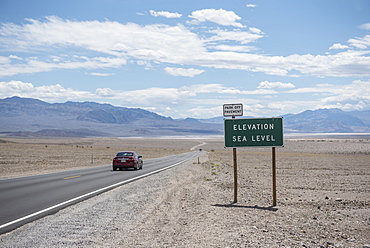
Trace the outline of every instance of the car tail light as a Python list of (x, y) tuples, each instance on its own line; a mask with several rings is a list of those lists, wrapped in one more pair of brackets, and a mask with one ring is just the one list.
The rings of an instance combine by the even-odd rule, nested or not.
[(135, 160), (135, 159), (131, 157), (125, 160), (128, 162), (134, 162)]

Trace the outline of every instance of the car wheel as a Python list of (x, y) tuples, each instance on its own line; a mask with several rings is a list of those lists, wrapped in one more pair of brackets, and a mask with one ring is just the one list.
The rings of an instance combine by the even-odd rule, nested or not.
[(134, 170), (138, 170), (138, 165), (137, 162), (134, 168)]
[(117, 168), (115, 167), (113, 167), (113, 171), (117, 170)]

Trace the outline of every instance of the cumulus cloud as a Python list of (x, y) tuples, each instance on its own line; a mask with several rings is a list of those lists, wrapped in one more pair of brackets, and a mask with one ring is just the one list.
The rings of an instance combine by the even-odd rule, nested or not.
[(89, 58), (84, 56), (80, 57), (75, 56), (67, 60), (55, 61), (53, 58), (52, 62), (42, 61), (37, 58), (31, 58), (23, 59), (23, 63), (12, 63), (10, 62), (3, 65), (0, 71), (0, 76), (10, 76), (23, 73), (33, 73), (44, 72), (61, 69), (92, 69), (113, 68), (117, 68), (121, 66), (126, 64), (126, 59), (122, 58), (112, 57), (97, 57)]
[(116, 75), (113, 73), (89, 73), (89, 75), (96, 76), (106, 77), (107, 76)]
[(71, 46), (77, 47), (120, 57), (129, 55), (144, 54), (151, 55), (155, 58), (160, 57), (167, 54), (160, 54), (159, 50), (169, 47), (163, 52), (174, 52), (175, 46), (180, 51), (191, 48), (197, 52), (202, 45), (196, 34), (191, 32), (181, 25), (173, 26), (158, 24), (143, 26), (134, 23), (122, 24), (117, 22), (107, 21), (103, 22), (95, 21), (75, 21), (63, 20), (57, 17), (52, 16), (47, 18), (45, 22), (29, 19), (30, 24), (20, 25), (5, 23), (0, 30), (3, 35), (0, 40), (0, 44), (9, 48), (7, 49), (23, 49), (27, 51), (51, 47), (55, 49)]
[(113, 90), (109, 88), (98, 88), (97, 90), (96, 88), (95, 94), (99, 97), (115, 97), (117, 95), (116, 91)]
[(329, 50), (333, 50), (334, 48), (334, 50), (343, 49), (348, 49), (349, 47), (350, 46), (339, 44), (341, 43), (335, 43), (337, 44), (333, 44), (329, 49)]
[(10, 63), (10, 58), (9, 57), (1, 56), (0, 57), (0, 66), (1, 64), (5, 65), (9, 63)]
[(191, 68), (188, 69), (182, 68), (166, 67), (165, 70), (167, 73), (173, 76), (180, 76), (189, 77), (193, 77), (200, 74), (204, 72), (204, 70), (202, 70)]
[(195, 94), (180, 88), (170, 88), (154, 87), (150, 87), (150, 88), (134, 90), (124, 91), (126, 90), (113, 90), (109, 88), (102, 88), (96, 89), (96, 96), (104, 101), (108, 101), (108, 98), (111, 103), (113, 101), (117, 103), (121, 106), (130, 107), (141, 108), (156, 112), (156, 113), (165, 114), (171, 112), (173, 113), (172, 109), (175, 109), (185, 104), (189, 104), (188, 101)]
[(370, 47), (370, 35), (366, 35), (365, 37), (351, 39), (348, 41), (350, 44), (352, 46), (359, 49), (366, 49)]
[(370, 23), (365, 23), (367, 24), (363, 24), (358, 27), (365, 30), (370, 30)]
[(370, 80), (366, 81), (356, 80), (351, 84), (342, 86), (338, 86), (332, 87), (334, 89), (325, 89), (333, 95), (328, 96), (321, 99), (320, 104), (317, 108), (339, 108), (343, 110), (362, 110), (368, 108), (370, 104)]
[(250, 27), (249, 30), (253, 33), (260, 34), (264, 34), (264, 32), (263, 32), (259, 29), (254, 27)]
[(250, 52), (256, 50), (257, 50), (257, 48), (253, 46), (239, 46), (233, 45), (235, 46), (227, 45), (212, 45), (207, 47), (212, 49), (224, 51), (241, 52)]
[(9, 57), (10, 59), (23, 60), (21, 57), (14, 55), (10, 55)]
[(14, 96), (14, 95), (22, 97), (28, 97), (41, 99), (48, 100), (69, 99), (73, 99), (90, 98), (94, 96), (90, 92), (73, 90), (72, 88), (65, 88), (58, 84), (54, 85), (40, 86), (36, 87), (30, 83), (26, 83), (19, 81), (10, 81), (8, 82), (0, 82), (0, 97), (3, 98)]
[(294, 89), (286, 92), (295, 94), (300, 93), (309, 93), (320, 94), (323, 96), (317, 104), (315, 108), (339, 108), (345, 110), (360, 110), (365, 108), (370, 105), (370, 80), (365, 81), (359, 80), (354, 80), (351, 84), (343, 85), (321, 84), (315, 85), (315, 87), (309, 87)]
[[(162, 114), (172, 114), (186, 106), (182, 114), (187, 117), (190, 113), (193, 116), (199, 116), (199, 112), (204, 116), (220, 116), (216, 110), (225, 103), (239, 102), (243, 103), (246, 115), (255, 116), (267, 116), (278, 111), (283, 113), (290, 112), (296, 112), (303, 109), (332, 108), (339, 108), (345, 110), (359, 110), (368, 109), (370, 102), (370, 80), (356, 80), (351, 83), (346, 85), (319, 84), (312, 87), (298, 88), (279, 93), (272, 89), (285, 88), (292, 88), (295, 86), (288, 83), (274, 82), (263, 81), (255, 90), (242, 90), (235, 87), (228, 87), (221, 84), (197, 84), (193, 85), (167, 88), (163, 87), (153, 87), (135, 90), (114, 90), (110, 88), (97, 88), (94, 92), (82, 91), (71, 88), (65, 88), (58, 84), (53, 85), (35, 86), (31, 83), (26, 83), (19, 81), (0, 82), (0, 98), (15, 96), (36, 98), (46, 101), (58, 101), (75, 100), (80, 101), (115, 102), (115, 105), (130, 107), (138, 107), (150, 110)], [(280, 94), (300, 94), (302, 93), (307, 94), (312, 93), (315, 97), (311, 100), (291, 100), (287, 99), (282, 101), (275, 99), (273, 102), (265, 96), (271, 96), (275, 98)]]
[(236, 21), (241, 21), (241, 17), (240, 17), (232, 11), (227, 11), (223, 9), (201, 9), (203, 10), (199, 10), (192, 12), (192, 14), (188, 16), (198, 21), (199, 22), (204, 22), (208, 21), (216, 23), (220, 25), (228, 26), (243, 27), (245, 27), (240, 23)]
[[(32, 83), (25, 83), (21, 81), (10, 81), (8, 82), (0, 82), (0, 97), (3, 98), (15, 95), (26, 97), (32, 97), (40, 99), (57, 99), (61, 100), (68, 99), (78, 99), (93, 100), (105, 98), (117, 99), (122, 103), (131, 106), (141, 106), (145, 107), (154, 106), (169, 106), (183, 103), (191, 98), (201, 94), (213, 94), (215, 93), (228, 96), (235, 95), (247, 95), (270, 94), (276, 94), (276, 91), (268, 89), (260, 89), (248, 91), (241, 90), (234, 87), (227, 87), (221, 84), (198, 84), (187, 86), (183, 86), (176, 88), (171, 88), (151, 87), (146, 89), (132, 90), (128, 91), (122, 90), (113, 90), (109, 88), (97, 88), (95, 92), (81, 91), (70, 88), (65, 88), (59, 84), (35, 87)], [(136, 96), (135, 98), (131, 97), (134, 95)]]
[(245, 32), (240, 30), (232, 30), (234, 31), (222, 30), (219, 29), (215, 30), (209, 31), (209, 33), (214, 34), (216, 34), (207, 39), (208, 42), (221, 41), (234, 41), (238, 42), (242, 44), (247, 44), (251, 42), (253, 42), (265, 36), (261, 35), (263, 34), (258, 34), (249, 32)]
[(182, 17), (182, 14), (176, 13), (178, 12), (173, 13), (166, 11), (157, 11), (159, 12), (152, 10), (150, 10), (150, 14), (155, 17), (159, 17), (174, 18), (178, 18)]
[[(71, 21), (52, 16), (41, 20), (28, 19), (28, 24), (3, 23), (0, 27), (0, 47), (7, 51), (21, 51), (32, 57), (10, 57), (0, 56), (0, 76), (9, 76), (24, 73), (33, 73), (64, 69), (83, 69), (92, 70), (104, 68), (118, 68), (130, 62), (141, 63), (147, 67), (163, 63), (172, 64), (174, 69), (176, 65), (243, 70), (254, 72), (261, 72), (269, 75), (292, 76), (298, 77), (303, 75), (344, 77), (357, 76), (370, 76), (370, 59), (369, 55), (370, 35), (355, 38), (348, 40), (348, 49), (335, 54), (323, 55), (302, 55), (294, 54), (287, 56), (275, 56), (258, 53), (252, 54), (253, 48), (240, 46), (256, 41), (265, 36), (261, 30), (251, 27), (249, 31), (216, 29), (209, 31), (207, 37), (202, 36), (195, 31), (180, 24), (173, 26), (161, 24), (148, 25), (144, 26), (132, 23), (123, 24), (118, 22), (108, 21)], [(193, 12), (192, 16), (197, 17), (201, 20), (217, 20), (222, 25), (231, 24), (241, 19), (231, 11), (209, 9), (198, 12)], [(46, 57), (34, 57), (33, 52), (43, 50), (51, 54)], [(345, 45), (337, 43), (331, 49), (346, 49)], [(76, 50), (84, 56), (75, 56)], [(208, 49), (218, 49), (212, 52)]]
[(291, 83), (274, 82), (262, 81), (257, 88), (274, 89), (282, 89), (291, 88), (295, 88), (295, 86)]
[(20, 81), (15, 81), (13, 80), (9, 82), (0, 82), (0, 94), (4, 97), (13, 96), (11, 95), (17, 94), (28, 93), (34, 91), (34, 86), (30, 83), (24, 83)]
[(203, 84), (199, 85), (185, 86), (180, 89), (186, 90), (195, 94), (204, 93), (214, 93), (223, 94), (244, 95), (263, 95), (274, 94), (278, 93), (275, 90), (265, 89), (250, 90), (250, 91), (245, 90), (241, 90), (237, 88), (233, 87), (226, 87), (221, 84)]

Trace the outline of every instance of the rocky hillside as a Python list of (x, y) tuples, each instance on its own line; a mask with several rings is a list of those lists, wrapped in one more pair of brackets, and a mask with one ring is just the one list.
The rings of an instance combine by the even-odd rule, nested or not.
[(292, 115), (284, 115), (284, 126), (286, 131), (295, 132), (307, 132), (336, 133), (370, 132), (370, 111), (364, 111), (346, 112), (339, 109), (321, 109), (313, 111), (308, 110), (298, 114)]
[[(348, 112), (338, 109), (319, 109), (313, 111), (309, 110), (296, 114), (290, 114), (279, 116), (284, 118), (284, 132), (289, 133), (363, 133), (370, 133), (370, 110), (362, 111), (354, 111)], [(215, 117), (208, 119), (199, 119), (200, 122), (213, 124), (216, 123), (223, 123), (223, 117)], [(240, 117), (243, 118), (254, 118), (252, 117)]]
[(0, 99), (0, 129), (3, 134), (8, 134), (22, 136), (61, 136), (65, 137), (80, 136), (84, 137), (89, 136), (153, 136), (218, 134), (222, 134), (222, 125), (218, 124), (212, 125), (201, 123), (194, 124), (191, 120), (175, 120), (169, 117), (165, 117), (149, 111), (137, 108), (132, 108), (116, 107), (109, 104), (101, 104), (93, 102), (77, 102), (55, 103), (53, 104), (34, 99), (15, 97)]
[[(172, 136), (185, 135), (189, 136), (212, 135), (223, 135), (223, 116), (207, 119), (199, 119), (189, 118), (178, 120), (162, 116), (152, 112), (138, 108), (117, 107), (109, 104), (101, 104), (93, 102), (81, 102), (49, 103), (35, 99), (14, 97), (4, 99), (0, 99), (0, 131), (1, 135), (48, 137), (76, 137), (99, 136)], [(284, 121), (284, 132), (305, 133), (370, 133), (370, 111), (360, 111), (346, 112), (339, 109), (320, 109), (314, 111), (308, 110), (298, 114), (291, 114), (283, 115)]]

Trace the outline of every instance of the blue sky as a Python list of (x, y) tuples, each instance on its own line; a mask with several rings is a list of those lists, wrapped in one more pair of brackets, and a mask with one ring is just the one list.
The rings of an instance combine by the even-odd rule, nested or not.
[(230, 0), (175, 1), (171, 0), (69, 0), (63, 1), (43, 0), (0, 0), (0, 98), (15, 96), (35, 98), (49, 102), (82, 101), (92, 101), (126, 107), (143, 108), (172, 118), (208, 118), (222, 115), (222, 105), (228, 103), (243, 103), (245, 116), (268, 117), (323, 108), (338, 108), (346, 111), (370, 109), (370, 1), (366, 0), (254, 1)]

